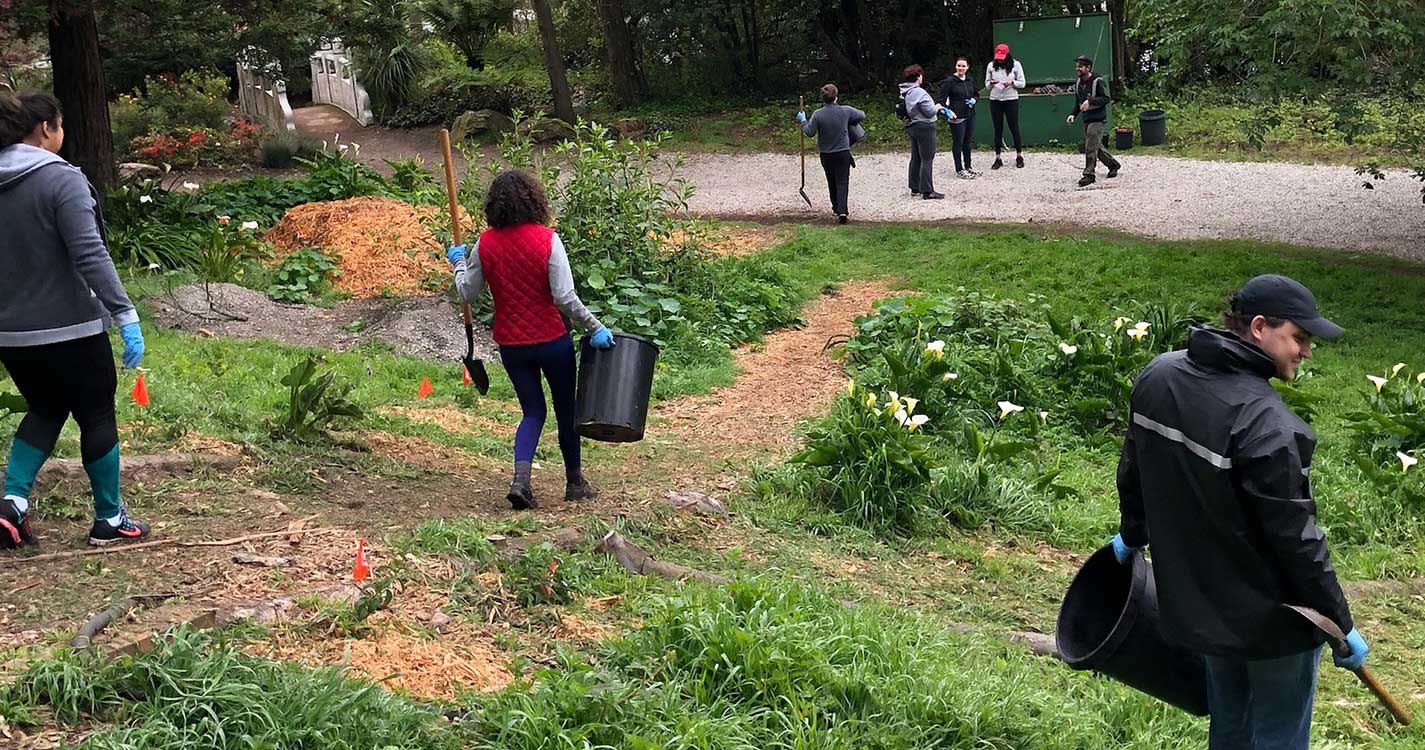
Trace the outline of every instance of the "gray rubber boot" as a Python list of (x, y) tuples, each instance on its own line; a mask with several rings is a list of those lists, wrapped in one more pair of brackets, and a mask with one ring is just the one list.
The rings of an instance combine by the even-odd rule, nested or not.
[(524, 510), (536, 508), (538, 504), (534, 496), (531, 485), (531, 476), (532, 466), (530, 461), (516, 461), (512, 483), (507, 498), (514, 510)]

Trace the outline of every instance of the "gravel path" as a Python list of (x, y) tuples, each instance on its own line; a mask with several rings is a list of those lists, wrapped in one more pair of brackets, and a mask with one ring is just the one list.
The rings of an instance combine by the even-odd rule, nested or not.
[[(896, 154), (862, 155), (852, 173), (849, 206), (853, 222), (963, 220), (1044, 222), (1106, 227), (1163, 239), (1251, 239), (1374, 252), (1425, 262), (1425, 205), (1421, 204), (1420, 184), (1398, 171), (1366, 191), (1352, 168), (1275, 163), (1219, 162), (1152, 156), (1121, 156), (1122, 175), (1108, 182), (1101, 166), (1096, 186), (1077, 188), (1083, 157), (1069, 154), (1030, 153), (1023, 169), (988, 170), (992, 159), (976, 153), (975, 165), (985, 173), (973, 182), (955, 179), (949, 151), (942, 151), (936, 158), (936, 187), (948, 197), (937, 202), (911, 198), (906, 187), (907, 156)], [(825, 178), (814, 154), (808, 154), (806, 190), (814, 206), (809, 210), (797, 194), (801, 170), (797, 155), (688, 155), (683, 173), (698, 188), (690, 207), (696, 213), (718, 217), (779, 218), (816, 221), (830, 218)]]

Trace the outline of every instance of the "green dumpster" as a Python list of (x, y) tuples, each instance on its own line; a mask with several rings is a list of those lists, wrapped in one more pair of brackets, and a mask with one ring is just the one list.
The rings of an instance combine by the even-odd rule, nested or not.
[[(1022, 140), (1025, 146), (1072, 144), (1082, 141), (1081, 123), (1067, 124), (1065, 120), (1074, 108), (1075, 96), (1071, 88), (1076, 80), (1074, 58), (1085, 54), (1095, 60), (1095, 72), (1110, 80), (1114, 70), (1112, 32), (1108, 13), (1092, 14), (996, 20), (993, 25), (995, 44), (1008, 44), (1012, 55), (1023, 66), (1027, 85), (1020, 93), (1020, 127)], [(992, 147), (994, 133), (989, 108), (988, 91), (982, 95), (983, 110), (977, 114), (975, 140), (980, 147)], [(983, 84), (984, 68), (982, 63), (973, 73), (979, 76), (979, 83)], [(1113, 113), (1110, 104), (1107, 132), (1112, 133)], [(1012, 150), (1011, 138), (1006, 126), (1004, 137)]]

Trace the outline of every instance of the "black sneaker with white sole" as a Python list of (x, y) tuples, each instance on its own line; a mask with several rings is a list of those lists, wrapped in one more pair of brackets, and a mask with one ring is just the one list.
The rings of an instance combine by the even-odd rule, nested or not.
[(148, 536), (150, 532), (150, 528), (148, 524), (132, 520), (125, 509), (121, 513), (121, 522), (116, 526), (112, 524), (106, 519), (96, 519), (90, 531), (87, 542), (90, 546), (101, 547), (140, 541)]

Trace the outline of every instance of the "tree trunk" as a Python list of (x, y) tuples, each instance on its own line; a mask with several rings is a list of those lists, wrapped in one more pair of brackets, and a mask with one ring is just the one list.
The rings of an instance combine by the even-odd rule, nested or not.
[(638, 64), (636, 41), (623, 0), (597, 0), (597, 9), (603, 29), (607, 57), (614, 96), (618, 104), (625, 106), (639, 101), (645, 93), (645, 82)]
[(552, 88), (556, 116), (572, 125), (576, 124), (576, 116), (573, 108), (571, 92), (556, 35), (555, 27), (549, 0), (533, 0), (546, 65)]
[(1127, 78), (1128, 53), (1126, 39), (1126, 0), (1107, 0), (1107, 6), (1112, 27), (1113, 69), (1112, 81), (1115, 93), (1124, 84)]
[(107, 89), (100, 53), (97, 26), (92, 3), (72, 4), (52, 4), (48, 32), (54, 91), (62, 106), (66, 135), (60, 155), (80, 168), (98, 190), (101, 199), (116, 182), (114, 152), (107, 100)]

